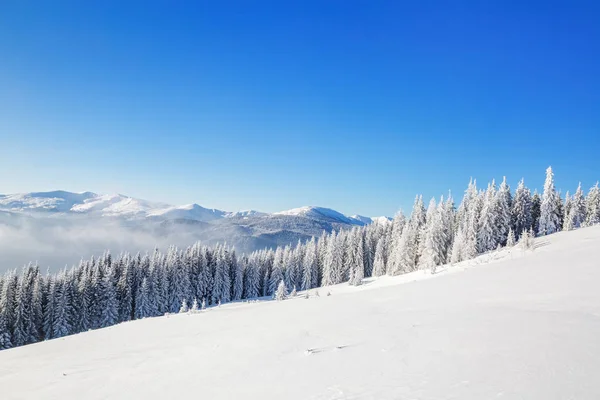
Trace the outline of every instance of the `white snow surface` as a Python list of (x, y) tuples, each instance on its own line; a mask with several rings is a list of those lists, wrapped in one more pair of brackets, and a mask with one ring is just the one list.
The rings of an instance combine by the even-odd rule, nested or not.
[(200, 312), (147, 319), (0, 352), (0, 386), (3, 400), (24, 399), (170, 399), (191, 398), (220, 399), (475, 399), (600, 399), (600, 382), (596, 377), (600, 366), (600, 267), (600, 226), (538, 238), (535, 250), (525, 252), (518, 248), (490, 253), (471, 261), (444, 268), (435, 275), (421, 271), (406, 275), (366, 280), (364, 285), (352, 288), (346, 284), (311, 291), (308, 300), (301, 295), (281, 302), (269, 301), (230, 304)]

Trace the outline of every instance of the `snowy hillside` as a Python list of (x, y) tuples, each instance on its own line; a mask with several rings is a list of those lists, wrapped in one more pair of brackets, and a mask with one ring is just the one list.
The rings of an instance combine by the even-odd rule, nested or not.
[(600, 277), (600, 226), (537, 238), (534, 251), (502, 249), (450, 267), (443, 267), (435, 276), (420, 271), (395, 277), (372, 279), (357, 288), (346, 284), (310, 291), (308, 300), (302, 295), (282, 302), (234, 303), (192, 314), (144, 319), (107, 328), (0, 352), (0, 384), (3, 400), (32, 399), (153, 399), (198, 397), (212, 399), (462, 399), (599, 399), (600, 384), (594, 377), (600, 365), (599, 335), (600, 293), (597, 288)]

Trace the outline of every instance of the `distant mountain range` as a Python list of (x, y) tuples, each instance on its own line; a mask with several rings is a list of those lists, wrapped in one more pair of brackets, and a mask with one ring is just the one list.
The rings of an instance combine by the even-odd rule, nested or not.
[[(307, 206), (274, 213), (268, 213), (251, 210), (232, 212), (206, 208), (196, 204), (176, 206), (134, 198), (120, 194), (103, 195), (90, 192), (76, 193), (60, 191), (0, 195), (0, 227), (12, 227), (19, 230), (19, 237), (36, 236), (36, 247), (22, 246), (34, 254), (23, 254), (23, 262), (44, 259), (46, 253), (53, 254), (52, 260), (68, 261), (68, 257), (54, 257), (77, 248), (77, 257), (91, 255), (78, 253), (86, 251), (98, 252), (107, 247), (114, 251), (140, 251), (150, 250), (152, 246), (173, 244), (180, 246), (188, 245), (198, 240), (211, 244), (227, 242), (241, 252), (248, 252), (262, 248), (288, 244), (320, 235), (324, 231), (360, 226), (374, 222), (383, 223), (391, 219), (384, 217), (373, 218), (357, 215), (347, 216), (337, 211), (325, 207)], [(17, 235), (12, 232), (3, 235), (7, 243), (0, 243), (2, 247), (11, 247), (10, 237)], [(55, 236), (65, 235), (59, 249), (51, 241)], [(45, 249), (45, 253), (36, 253), (38, 248)], [(137, 239), (144, 236), (143, 241)]]
[(109, 195), (102, 195), (91, 192), (76, 193), (60, 190), (56, 191), (23, 193), (16, 194), (0, 195), (0, 210), (4, 211), (24, 213), (31, 215), (41, 216), (45, 214), (54, 213), (78, 215), (86, 214), (95, 216), (114, 217), (129, 219), (151, 218), (165, 220), (185, 219), (194, 221), (209, 222), (225, 218), (245, 218), (271, 216), (282, 216), (301, 217), (341, 224), (356, 225), (371, 224), (374, 220), (389, 219), (385, 217), (372, 218), (359, 215), (347, 216), (328, 208), (312, 206), (306, 206), (270, 214), (252, 210), (232, 212), (205, 208), (197, 204), (174, 206), (168, 204), (143, 200), (119, 194)]

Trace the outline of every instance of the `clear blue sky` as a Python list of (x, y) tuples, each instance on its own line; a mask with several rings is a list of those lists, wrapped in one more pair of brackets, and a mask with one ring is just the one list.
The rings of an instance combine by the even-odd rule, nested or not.
[(600, 177), (600, 8), (599, 2), (509, 1), (387, 1), (33, 1), (10, 0), (0, 2), (0, 193), (59, 189), (116, 193), (179, 204), (193, 202), (226, 210), (249, 209), (273, 211), (311, 204), (331, 207), (348, 214), (391, 215), (400, 207), (410, 208), (416, 192), (428, 198), (451, 190), (459, 200), (471, 175), (483, 183), (506, 174), (512, 187), (523, 176), (531, 188), (542, 186), (546, 166), (554, 166), (558, 188), (573, 190), (580, 180), (587, 189)]

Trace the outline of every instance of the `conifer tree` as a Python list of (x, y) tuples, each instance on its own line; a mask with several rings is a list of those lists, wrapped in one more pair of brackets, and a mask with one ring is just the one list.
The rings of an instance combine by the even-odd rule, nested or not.
[(515, 244), (516, 243), (516, 239), (513, 231), (512, 228), (510, 228), (507, 240), (506, 246), (509, 247), (513, 247)]
[(244, 273), (243, 268), (243, 264), (237, 262), (235, 252), (236, 251), (232, 249), (229, 253), (228, 261), (230, 265), (230, 271), (233, 271), (232, 290), (232, 295), (231, 300), (236, 301), (240, 300), (242, 297), (244, 287), (243, 282), (243, 275)]
[(308, 290), (313, 288), (317, 286), (318, 274), (318, 263), (317, 244), (314, 237), (307, 243), (302, 264), (302, 281), (301, 290)]
[(393, 219), (392, 224), (392, 230), (391, 234), (389, 255), (388, 262), (388, 268), (392, 271), (394, 275), (398, 273), (401, 269), (401, 243), (403, 230), (406, 223), (406, 219), (403, 214), (401, 209)]
[(538, 233), (541, 235), (545, 235), (555, 233), (561, 229), (560, 216), (560, 204), (561, 200), (554, 186), (554, 177), (551, 166), (546, 171), (546, 177), (540, 210), (540, 215)]
[(142, 283), (138, 287), (135, 304), (135, 319), (142, 319), (153, 315), (151, 312), (149, 305), (149, 281), (147, 277), (142, 278)]
[(213, 304), (221, 303), (230, 301), (231, 284), (229, 264), (227, 258), (226, 250), (222, 248), (215, 254), (216, 260), (216, 266), (213, 291), (212, 296), (213, 300)]
[(508, 233), (512, 225), (511, 206), (512, 208), (512, 197), (509, 186), (506, 181), (506, 177), (505, 176), (496, 194), (496, 244), (505, 245), (508, 237)]
[(12, 315), (12, 307), (13, 289), (12, 282), (13, 272), (9, 271), (5, 275), (0, 288), (0, 350), (11, 348), (13, 346), (12, 341), (11, 325)]
[(284, 300), (288, 297), (287, 288), (284, 281), (282, 280), (281, 280), (274, 295), (274, 298), (278, 301)]
[[(433, 198), (431, 201), (428, 210), (428, 216), (422, 250), (422, 255), (420, 261), (421, 268), (429, 268), (434, 274), (437, 266), (442, 265), (445, 261), (445, 256), (446, 252), (445, 245), (446, 240), (445, 236), (444, 219), (444, 203), (442, 199), (437, 207)], [(429, 209), (433, 209), (430, 213)]]
[(350, 285), (356, 286), (361, 285), (364, 278), (364, 262), (363, 245), (362, 241), (363, 237), (360, 230), (356, 227), (351, 231), (349, 247), (349, 257), (347, 261), (350, 267), (350, 272), (349, 281)]
[(498, 238), (496, 234), (497, 219), (496, 194), (495, 184), (493, 181), (488, 187), (485, 193), (483, 205), (481, 212), (480, 221), (477, 237), (477, 247), (479, 253), (484, 253), (493, 250), (497, 247), (497, 240)]
[(119, 318), (118, 307), (116, 296), (116, 290), (111, 271), (108, 271), (104, 276), (100, 290), (101, 302), (100, 327), (108, 327), (117, 323)]
[(595, 225), (600, 223), (600, 190), (599, 183), (596, 183), (590, 190), (586, 199), (586, 221), (584, 225), (589, 226)]
[(330, 236), (328, 240), (328, 247), (324, 262), (323, 279), (323, 285), (326, 286), (341, 283), (343, 280), (343, 240), (344, 240), (343, 236), (339, 235), (334, 231)]
[(275, 251), (273, 262), (273, 266), (270, 278), (269, 285), (269, 290), (267, 291), (267, 295), (274, 295), (278, 287), (279, 283), (283, 280), (284, 276), (283, 272), (284, 270), (284, 253), (282, 247), (278, 247)]
[(531, 194), (528, 188), (524, 186), (524, 181), (522, 178), (516, 189), (512, 207), (512, 224), (513, 230), (518, 236), (525, 230), (529, 230), (532, 225), (532, 203)]
[(71, 309), (71, 303), (67, 287), (67, 279), (66, 272), (64, 269), (58, 276), (55, 282), (54, 293), (55, 298), (54, 302), (54, 306), (52, 326), (52, 338), (58, 338), (66, 336), (71, 333), (71, 326), (69, 317)]
[(536, 189), (532, 198), (531, 214), (532, 216), (532, 225), (530, 230), (532, 230), (534, 235), (538, 234), (539, 228), (539, 221), (541, 214), (541, 199)]
[(199, 307), (198, 302), (196, 298), (195, 297), (192, 306), (190, 310), (193, 313), (197, 313), (199, 311)]
[(382, 237), (378, 240), (376, 248), (374, 261), (373, 266), (373, 271), (372, 275), (376, 277), (382, 276), (386, 274), (386, 268), (384, 256), (384, 244), (385, 238)]
[(255, 254), (249, 257), (246, 261), (246, 264), (244, 268), (244, 298), (255, 298), (259, 296), (260, 283), (259, 266), (259, 262)]
[(182, 302), (181, 307), (180, 305), (179, 313), (187, 313), (189, 310), (188, 305), (186, 299), (183, 299)]

